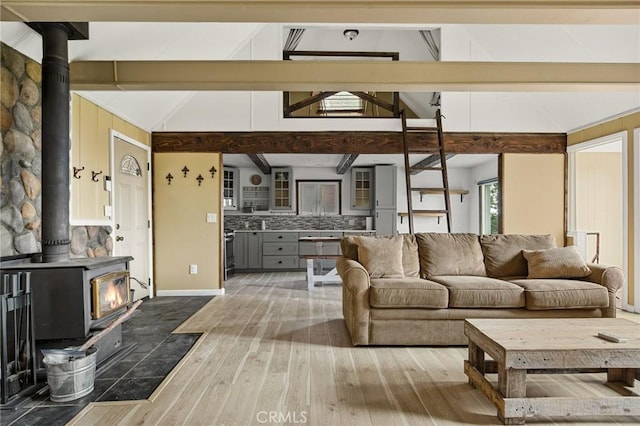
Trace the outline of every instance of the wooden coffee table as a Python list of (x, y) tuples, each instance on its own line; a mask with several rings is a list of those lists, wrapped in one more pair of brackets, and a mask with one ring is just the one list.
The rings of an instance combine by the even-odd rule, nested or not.
[[(607, 371), (607, 382), (619, 382), (623, 386), (633, 386), (640, 366), (640, 324), (621, 318), (605, 318), (583, 319), (568, 318), (564, 319), (470, 319), (465, 321), (464, 331), (469, 340), (469, 358), (463, 366), (471, 384), (483, 392), (497, 407), (498, 417), (506, 424), (523, 424), (526, 417), (539, 416), (619, 415), (640, 415), (640, 396), (590, 397), (543, 397), (531, 398), (526, 396), (526, 383), (527, 373), (574, 373), (580, 370)], [(626, 338), (626, 343), (615, 343), (596, 337), (601, 331)], [(498, 372), (498, 384), (496, 389), (486, 378), (485, 374)], [(485, 361), (485, 353), (494, 359)], [(631, 394), (627, 388), (625, 394)]]

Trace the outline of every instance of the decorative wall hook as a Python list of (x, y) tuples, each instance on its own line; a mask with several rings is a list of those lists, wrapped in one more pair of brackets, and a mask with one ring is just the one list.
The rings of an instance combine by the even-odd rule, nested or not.
[(73, 177), (77, 179), (81, 179), (80, 172), (84, 170), (85, 168), (84, 166), (80, 168), (78, 168), (74, 166), (73, 169)]
[(202, 175), (200, 174), (199, 174), (196, 179), (198, 182), (198, 186), (201, 186), (201, 184), (204, 179)]
[(208, 170), (211, 174), (211, 178), (213, 179), (217, 170), (214, 165), (213, 167), (212, 165), (212, 168)]
[(185, 178), (186, 178), (189, 171), (191, 171), (187, 168), (186, 164), (181, 171), (183, 172)]
[(96, 172), (92, 171), (92, 181), (97, 182), (99, 182), (99, 179), (96, 178), (103, 173), (102, 171)]
[(168, 185), (170, 185), (173, 178), (175, 178), (170, 174), (172, 173), (168, 173), (165, 178), (166, 178), (167, 182), (168, 180)]

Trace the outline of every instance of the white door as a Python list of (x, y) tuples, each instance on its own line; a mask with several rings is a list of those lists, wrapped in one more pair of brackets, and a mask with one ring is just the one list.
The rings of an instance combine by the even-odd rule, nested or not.
[(135, 259), (130, 263), (131, 288), (135, 290), (134, 295), (134, 300), (153, 295), (151, 286), (150, 245), (149, 185), (148, 150), (131, 142), (114, 135), (113, 140), (114, 164), (113, 178), (114, 228), (113, 232), (114, 254), (118, 256), (131, 256)]

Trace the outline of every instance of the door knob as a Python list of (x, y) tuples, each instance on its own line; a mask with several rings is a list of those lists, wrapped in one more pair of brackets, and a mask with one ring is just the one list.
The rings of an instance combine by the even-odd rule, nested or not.
[(116, 241), (123, 241), (124, 239), (124, 237), (120, 236), (116, 236)]

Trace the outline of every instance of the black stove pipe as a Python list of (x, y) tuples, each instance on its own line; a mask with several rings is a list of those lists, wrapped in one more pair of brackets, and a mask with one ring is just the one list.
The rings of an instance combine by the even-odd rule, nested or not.
[(70, 83), (68, 53), (68, 40), (81, 40), (88, 39), (88, 23), (50, 22), (32, 22), (26, 24), (41, 35), (43, 42), (42, 75), (42, 206), (42, 261), (46, 263), (66, 261), (70, 258), (69, 190), (70, 164), (69, 155), (70, 141), (69, 137), (70, 115)]
[(40, 23), (43, 45), (42, 74), (42, 241), (43, 263), (69, 260), (69, 233), (69, 150), (70, 146), (69, 135), (70, 105), (68, 48), (69, 30), (63, 23)]

